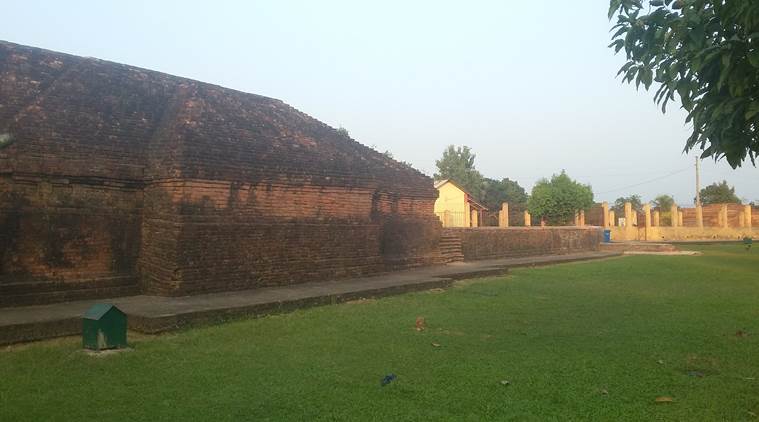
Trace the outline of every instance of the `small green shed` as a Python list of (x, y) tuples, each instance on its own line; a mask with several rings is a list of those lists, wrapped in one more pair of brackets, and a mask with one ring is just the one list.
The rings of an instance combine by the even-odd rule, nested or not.
[(127, 318), (125, 313), (112, 304), (106, 304), (102, 303), (94, 305), (85, 312), (82, 322), (83, 344), (83, 348), (100, 351), (105, 349), (122, 348), (127, 347)]

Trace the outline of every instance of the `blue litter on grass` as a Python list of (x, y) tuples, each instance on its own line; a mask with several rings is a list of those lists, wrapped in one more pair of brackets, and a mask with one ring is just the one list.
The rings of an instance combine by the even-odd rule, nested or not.
[(396, 375), (391, 373), (391, 374), (385, 376), (381, 381), (381, 386), (383, 386), (383, 387), (389, 384), (397, 378), (397, 376)]

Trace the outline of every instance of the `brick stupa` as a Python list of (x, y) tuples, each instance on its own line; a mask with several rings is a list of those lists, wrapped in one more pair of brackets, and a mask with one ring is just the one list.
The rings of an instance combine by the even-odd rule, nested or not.
[(439, 262), (440, 225), (432, 210), (437, 193), (430, 178), (349, 138), (344, 134), (278, 100), (121, 64), (64, 54), (0, 41), (0, 287), (5, 305), (140, 292), (161, 295), (184, 295), (341, 278)]

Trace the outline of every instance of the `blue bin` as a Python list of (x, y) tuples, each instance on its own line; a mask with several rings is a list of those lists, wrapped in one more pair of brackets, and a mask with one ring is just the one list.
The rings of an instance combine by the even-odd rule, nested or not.
[(611, 230), (609, 229), (605, 229), (603, 233), (603, 242), (606, 243), (610, 243), (611, 241)]

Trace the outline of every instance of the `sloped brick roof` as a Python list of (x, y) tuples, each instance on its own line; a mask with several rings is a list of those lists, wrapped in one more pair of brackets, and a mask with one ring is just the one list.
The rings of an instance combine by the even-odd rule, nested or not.
[(0, 41), (0, 135), (10, 135), (13, 143), (0, 150), (0, 174), (9, 172), (107, 179), (143, 180), (174, 178), (190, 178), (260, 182), (292, 181), (304, 183), (371, 186), (432, 197), (437, 196), (429, 178), (410, 168), (342, 135), (334, 129), (278, 100), (153, 71), (96, 59), (86, 58)]

